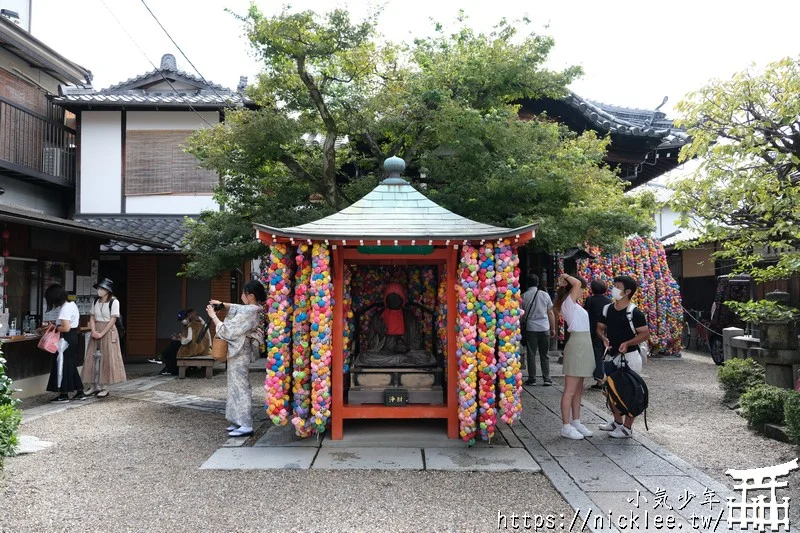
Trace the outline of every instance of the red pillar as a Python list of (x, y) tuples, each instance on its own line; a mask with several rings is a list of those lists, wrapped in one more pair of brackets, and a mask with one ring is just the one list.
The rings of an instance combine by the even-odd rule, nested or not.
[(343, 436), (343, 373), (343, 319), (344, 271), (343, 250), (339, 247), (334, 246), (332, 257), (333, 297), (334, 301), (333, 312), (333, 326), (331, 378), (332, 382), (331, 415), (331, 440), (341, 440)]
[(448, 411), (447, 424), (448, 438), (459, 438), (458, 406), (458, 364), (456, 352), (457, 348), (456, 341), (457, 293), (456, 289), (458, 281), (457, 276), (458, 252), (457, 247), (448, 250), (447, 265), (447, 373), (447, 384), (446, 399)]

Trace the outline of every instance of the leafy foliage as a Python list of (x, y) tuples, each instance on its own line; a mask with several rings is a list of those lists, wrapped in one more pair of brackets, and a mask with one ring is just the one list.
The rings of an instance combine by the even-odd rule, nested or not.
[[(222, 207), (220, 213), (205, 213), (188, 234), (189, 276), (209, 276), (265, 252), (252, 236), (251, 221), (277, 226), (300, 224), (326, 216), (361, 198), (380, 181), (382, 160), (394, 154), (406, 160), (406, 178), (445, 208), (479, 221), (509, 227), (540, 222), (535, 246), (550, 252), (586, 243), (617, 251), (628, 234), (650, 231), (653, 196), (624, 197), (622, 181), (602, 163), (608, 141), (589, 132), (578, 136), (544, 116), (522, 121), (514, 103), (526, 99), (563, 97), (568, 84), (582, 72), (577, 66), (554, 72), (543, 67), (554, 42), (547, 36), (519, 34), (527, 21), (512, 25), (503, 19), (491, 33), (475, 33), (460, 16), (456, 30), (450, 33), (437, 23), (433, 36), (401, 44), (383, 42), (375, 31), (377, 13), (360, 22), (353, 22), (344, 9), (320, 15), (310, 11), (266, 17), (254, 6), (241, 20), (254, 51), (262, 58), (264, 70), (249, 95), (262, 108), (227, 112), (225, 123), (193, 135), (188, 148), (205, 166), (224, 175), (215, 197)], [(318, 135), (320, 142), (310, 142), (307, 134)]]
[(752, 323), (771, 322), (789, 322), (800, 319), (800, 312), (796, 309), (780, 304), (779, 302), (767, 300), (758, 300), (760, 301), (739, 302), (733, 301), (725, 302), (725, 305), (731, 309), (741, 320)]
[(763, 426), (768, 423), (777, 424), (783, 424), (784, 420), (784, 405), (792, 391), (772, 385), (764, 384), (759, 384), (749, 389), (742, 394), (740, 400), (743, 415), (747, 419), (749, 426), (759, 429), (763, 429)]
[(17, 430), (21, 422), (21, 413), (17, 407), (19, 400), (12, 398), (12, 394), (16, 391), (12, 386), (12, 380), (5, 374), (5, 368), (6, 360), (2, 357), (2, 353), (0, 350), (0, 470), (2, 469), (4, 461), (4, 457), (13, 456), (18, 442)]
[[(693, 141), (682, 149), (681, 160), (699, 157), (701, 165), (694, 175), (679, 182), (673, 202), (675, 209), (684, 215), (681, 222), (684, 227), (694, 226), (702, 232), (701, 242), (719, 242), (723, 248), (715, 254), (718, 259), (736, 259), (738, 271), (750, 273), (759, 281), (786, 278), (800, 270), (800, 98), (800, 58), (786, 58), (769, 65), (763, 72), (744, 71), (725, 81), (714, 81), (678, 104), (677, 108), (683, 115), (682, 123), (687, 126)], [(775, 262), (765, 263), (763, 257), (768, 248), (783, 249)]]
[(800, 444), (800, 392), (794, 391), (791, 390), (784, 403), (784, 422), (786, 426), (786, 430), (787, 434), (792, 441), (797, 444)]
[(751, 358), (741, 359), (735, 358), (727, 361), (718, 369), (718, 380), (725, 392), (725, 400), (730, 401), (738, 397), (747, 390), (757, 385), (764, 384), (765, 380), (765, 371), (763, 367)]

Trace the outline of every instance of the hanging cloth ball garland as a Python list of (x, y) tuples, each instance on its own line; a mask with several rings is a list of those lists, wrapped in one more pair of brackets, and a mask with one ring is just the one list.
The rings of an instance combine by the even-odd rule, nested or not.
[(460, 437), (474, 446), (476, 432), (477, 406), (476, 388), (477, 382), (477, 332), (478, 252), (472, 245), (464, 245), (462, 249), (458, 289), (459, 298), (458, 311), (458, 330), (457, 359), (459, 363), (459, 407)]
[(494, 248), (492, 244), (485, 244), (480, 247), (479, 253), (477, 318), (478, 368), (479, 426), (482, 440), (487, 441), (494, 437), (497, 422), (495, 398), (496, 362), (495, 355), (496, 333), (496, 321), (495, 300), (496, 296), (495, 277), (495, 261)]
[(495, 248), (495, 263), (497, 296), (496, 300), (497, 330), (497, 362), (499, 378), (499, 406), (502, 421), (510, 425), (516, 421), (522, 408), (521, 403), (522, 379), (520, 352), (521, 333), (520, 318), (520, 296), (518, 257), (508, 240), (505, 240)]
[(288, 422), (289, 412), (288, 406), (290, 381), (288, 370), (290, 366), (290, 345), (289, 340), (291, 332), (290, 318), (292, 311), (291, 277), (293, 258), (284, 244), (275, 244), (270, 248), (269, 283), (267, 289), (269, 305), (267, 335), (267, 359), (265, 384), (267, 415), (275, 425), (284, 425)]
[(447, 341), (448, 337), (447, 322), (447, 282), (446, 269), (442, 269), (440, 273), (440, 277), (437, 294), (437, 300), (436, 315), (438, 339), (438, 348), (443, 356), (445, 376), (447, 367)]
[(649, 342), (653, 351), (669, 355), (680, 353), (681, 349), (680, 341), (683, 327), (683, 315), (679, 288), (669, 269), (662, 242), (651, 238), (634, 237), (627, 240), (623, 252), (615, 255), (603, 255), (599, 247), (588, 250), (597, 258), (592, 260), (581, 260), (580, 266), (588, 280), (599, 279), (604, 281), (611, 287), (614, 277), (621, 275), (628, 275), (634, 278), (639, 286), (632, 300), (646, 316), (651, 335)]
[(351, 296), (352, 268), (348, 265), (344, 265), (344, 272), (343, 317), (344, 317), (343, 332), (343, 342), (342, 346), (344, 366), (343, 371), (345, 375), (349, 374), (351, 362), (351, 341), (353, 329), (353, 320), (354, 316), (353, 307), (353, 302)]
[(327, 245), (321, 244), (314, 244), (312, 250), (312, 268), (310, 298), (311, 302), (311, 337), (312, 355), (311, 360), (312, 382), (311, 405), (311, 420), (314, 430), (319, 434), (324, 433), (330, 413), (331, 396), (332, 323), (333, 319), (332, 304), (332, 288), (330, 266), (330, 253)]
[(308, 421), (310, 413), (311, 376), (310, 315), (311, 310), (310, 297), (311, 263), (308, 244), (302, 244), (297, 247), (295, 258), (296, 269), (294, 299), (293, 328), (293, 387), (292, 420), (297, 436), (305, 438), (310, 435), (312, 429)]

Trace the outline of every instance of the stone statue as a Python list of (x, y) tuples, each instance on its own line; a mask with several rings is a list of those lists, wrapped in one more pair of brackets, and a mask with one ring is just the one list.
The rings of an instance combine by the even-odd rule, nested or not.
[(438, 367), (436, 358), (423, 348), (423, 334), (420, 322), (411, 310), (406, 308), (406, 294), (404, 288), (398, 283), (390, 283), (384, 291), (384, 311), (373, 319), (370, 325), (367, 349), (358, 354), (353, 366), (379, 368), (402, 367)]

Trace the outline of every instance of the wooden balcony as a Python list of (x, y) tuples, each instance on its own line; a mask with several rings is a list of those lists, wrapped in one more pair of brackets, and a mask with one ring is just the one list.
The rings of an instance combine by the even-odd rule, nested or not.
[(69, 189), (75, 188), (76, 166), (76, 132), (57, 120), (59, 115), (56, 107), (52, 117), (45, 116), (15, 104), (0, 96), (0, 174), (8, 175), (29, 182)]

